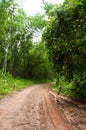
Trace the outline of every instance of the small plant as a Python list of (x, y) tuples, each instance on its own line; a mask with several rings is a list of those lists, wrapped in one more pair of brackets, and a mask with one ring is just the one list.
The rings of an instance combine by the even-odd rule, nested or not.
[(57, 90), (57, 93), (63, 93), (67, 95), (72, 96), (72, 94), (71, 90), (74, 84), (74, 82), (73, 81), (69, 82), (66, 80), (64, 76), (62, 76), (59, 78), (59, 82), (57, 86), (56, 84), (53, 88), (56, 92)]

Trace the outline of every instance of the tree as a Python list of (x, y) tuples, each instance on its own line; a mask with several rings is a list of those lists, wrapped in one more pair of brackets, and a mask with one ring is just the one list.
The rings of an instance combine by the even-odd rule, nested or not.
[(84, 0), (80, 1), (78, 0), (74, 2), (73, 0), (66, 0), (63, 5), (61, 5), (54, 10), (53, 14), (54, 15), (49, 18), (49, 22), (43, 34), (43, 38), (46, 42), (46, 44), (50, 52), (49, 52), (51, 57), (52, 57), (53, 62), (56, 73), (56, 75), (64, 75), (66, 79), (70, 82), (72, 80), (75, 82), (76, 90), (80, 88), (80, 90), (85, 90), (85, 86), (86, 84), (85, 80), (86, 76), (86, 67), (85, 69), (86, 59), (85, 61), (86, 55), (86, 17), (85, 13), (86, 7), (86, 1)]
[(52, 4), (52, 3), (45, 0), (42, 0), (42, 8), (44, 9), (45, 13), (49, 15), (51, 10), (54, 10), (52, 9), (56, 6)]
[[(1, 53), (0, 58), (1, 56), (0, 63), (0, 69), (4, 68), (3, 69), (3, 72), (6, 76), (6, 71), (10, 72), (12, 75), (16, 77), (17, 76), (24, 78), (29, 78), (40, 79), (47, 78), (51, 78), (53, 74), (52, 69), (53, 71), (52, 66), (48, 59), (47, 50), (45, 47), (44, 43), (37, 44), (33, 44), (33, 38), (35, 33), (43, 32), (42, 31), (43, 29), (46, 24), (46, 21), (43, 15), (39, 14), (35, 14), (37, 15), (30, 17), (32, 16), (27, 17), (27, 16), (23, 10), (23, 9), (18, 6), (15, 2), (14, 0), (9, 1), (9, 0), (7, 1), (1, 1), (0, 5), (1, 15), (2, 20), (0, 21), (1, 25), (0, 26), (2, 27), (1, 29), (0, 42), (1, 40), (0, 53)], [(47, 68), (50, 67), (50, 69)], [(3, 62), (4, 60), (4, 64)], [(47, 71), (47, 75), (46, 73)]]
[[(0, 43), (1, 55), (1, 62), (0, 67), (1, 69), (3, 65), (3, 74), (5, 75), (6, 74), (7, 64), (7, 58), (8, 52), (10, 35), (9, 31), (10, 31), (9, 16), (9, 11), (10, 7), (14, 5), (14, 4), (13, 0), (9, 1), (10, 0), (7, 1), (4, 0), (0, 1), (0, 14), (1, 18), (0, 23), (0, 30), (1, 28), (0, 35), (0, 39), (1, 45)], [(4, 64), (3, 62), (4, 60)]]

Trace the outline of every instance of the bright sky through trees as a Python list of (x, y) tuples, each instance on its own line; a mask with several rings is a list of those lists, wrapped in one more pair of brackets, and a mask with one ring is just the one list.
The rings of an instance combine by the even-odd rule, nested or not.
[[(31, 16), (39, 12), (39, 13), (43, 14), (44, 12), (44, 10), (42, 8), (42, 0), (18, 0), (18, 2), (23, 8), (27, 15), (31, 15)], [(47, 2), (51, 2), (53, 4), (60, 4), (64, 2), (64, 0), (44, 0)], [(36, 35), (38, 36), (34, 36), (33, 41), (36, 42), (40, 40), (41, 36), (40, 32), (39, 34)]]
[[(42, 2), (42, 0), (22, 0), (22, 3), (21, 3), (24, 9), (27, 14), (28, 15), (32, 15), (38, 12), (43, 12), (41, 8)], [(63, 2), (65, 0), (47, 0), (45, 1), (49, 1), (54, 4), (59, 4)]]

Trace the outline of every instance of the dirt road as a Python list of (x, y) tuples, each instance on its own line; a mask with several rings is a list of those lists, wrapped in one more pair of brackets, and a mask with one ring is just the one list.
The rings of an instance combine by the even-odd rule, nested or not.
[(8, 96), (3, 99), (0, 100), (0, 130), (71, 130), (68, 125), (66, 119), (65, 121), (61, 112), (60, 112), (50, 94), (49, 93), (49, 84), (43, 84), (39, 85), (35, 85), (31, 87), (24, 89), (20, 91), (15, 92), (15, 93)]

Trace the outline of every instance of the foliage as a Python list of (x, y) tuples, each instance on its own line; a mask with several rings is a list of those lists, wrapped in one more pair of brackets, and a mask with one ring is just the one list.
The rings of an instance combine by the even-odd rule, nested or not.
[(77, 78), (77, 82), (74, 80), (73, 80), (70, 82), (68, 82), (66, 78), (64, 76), (60, 76), (59, 79), (59, 83), (52, 86), (53, 90), (57, 92), (59, 94), (60, 93), (61, 95), (61, 93), (69, 96), (73, 99), (77, 99), (79, 101), (85, 101), (86, 103), (86, 86), (85, 88), (86, 81), (85, 80), (81, 82), (81, 78), (80, 80), (79, 77), (75, 77)]
[(57, 6), (53, 12), (52, 13), (54, 14), (49, 17), (49, 21), (43, 34), (43, 39), (46, 43), (47, 46), (49, 50), (50, 57), (53, 62), (56, 73), (56, 74), (58, 81), (60, 76), (64, 76), (68, 82), (74, 81), (74, 88), (75, 95), (77, 92), (77, 96), (84, 96), (79, 94), (80, 92), (86, 96), (84, 93), (86, 93), (86, 59), (85, 61), (86, 57), (86, 16), (85, 12), (86, 8), (86, 1), (84, 0), (78, 1), (80, 0), (73, 1), (75, 0), (66, 0), (63, 5)]
[(70, 97), (74, 97), (74, 93), (71, 91), (73, 89), (74, 83), (73, 81), (69, 82), (66, 80), (64, 76), (60, 76), (59, 78), (59, 82), (57, 86), (56, 83), (53, 87), (53, 91), (54, 90), (58, 93), (63, 93), (70, 96)]
[(5, 1), (1, 0), (3, 1), (0, 1), (0, 12), (1, 16), (0, 25), (1, 30), (0, 33), (0, 69), (2, 69), (4, 77), (5, 75), (6, 77), (6, 71), (11, 73), (14, 77), (19, 76), (19, 77), (29, 79), (27, 78), (38, 79), (51, 78), (53, 74), (52, 66), (51, 63), (49, 63), (48, 57), (47, 50), (44, 44), (44, 43), (37, 44), (37, 45), (33, 43), (33, 39), (34, 33), (38, 31), (41, 32), (44, 27), (46, 23), (46, 20), (45, 20), (43, 15), (39, 14), (37, 14), (34, 16), (27, 16), (23, 10), (23, 9), (18, 6), (15, 2), (15, 0), (11, 0)]
[(54, 5), (50, 2), (45, 0), (42, 0), (42, 8), (44, 9), (45, 13), (49, 15), (49, 12), (53, 9)]
[(16, 77), (18, 78), (14, 78), (12, 75), (11, 76), (8, 72), (6, 77), (3, 77), (1, 71), (0, 72), (0, 98), (4, 96), (5, 95), (10, 94), (12, 91), (24, 88), (24, 87), (29, 86), (36, 83), (35, 82), (34, 80), (26, 80)]
[(29, 67), (31, 67), (30, 70), (30, 75), (31, 73), (30, 77), (38, 79), (52, 79), (54, 76), (53, 70), (53, 66), (51, 62), (49, 62), (48, 56), (47, 52), (48, 53), (47, 49), (46, 48), (45, 43), (40, 43), (36, 45), (32, 45), (35, 46), (31, 48), (33, 48), (30, 53), (31, 54), (29, 58), (30, 58), (30, 62)]
[(31, 29), (33, 29), (33, 31), (38, 31), (43, 29), (46, 24), (45, 15), (40, 15), (42, 14), (38, 13), (33, 16), (29, 16), (28, 21), (29, 19), (30, 23)]

